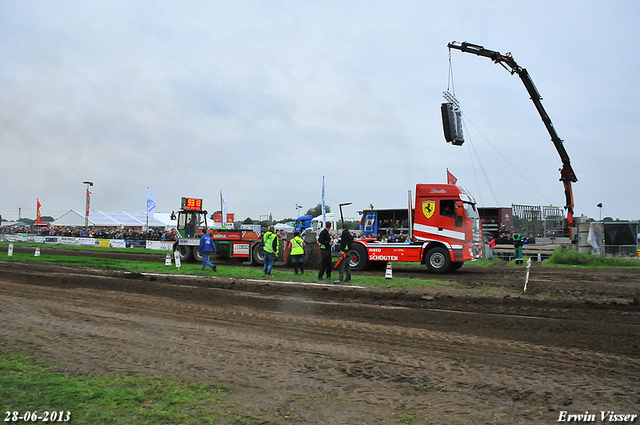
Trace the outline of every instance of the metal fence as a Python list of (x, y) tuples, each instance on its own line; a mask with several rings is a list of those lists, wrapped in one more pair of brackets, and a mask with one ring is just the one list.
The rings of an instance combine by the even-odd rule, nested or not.
[(638, 258), (638, 245), (615, 245), (611, 246), (609, 245), (605, 245), (605, 256), (624, 257), (629, 257)]
[(565, 222), (564, 211), (562, 207), (546, 206), (516, 205), (512, 205), (513, 218), (514, 222), (514, 231), (518, 232), (522, 234), (546, 237), (560, 237), (564, 236), (565, 230)]
[(544, 237), (559, 237), (564, 236), (565, 232), (565, 224), (564, 209), (560, 207), (546, 206), (542, 208), (542, 214), (544, 221)]

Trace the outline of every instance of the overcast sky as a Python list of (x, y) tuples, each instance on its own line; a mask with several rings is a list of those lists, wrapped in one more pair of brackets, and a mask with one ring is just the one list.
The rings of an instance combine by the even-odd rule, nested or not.
[[(452, 50), (453, 86), (449, 78), (449, 41), (468, 41), (502, 53), (511, 52), (519, 65), (527, 68), (543, 98), (543, 104), (565, 146), (579, 181), (574, 186), (576, 216), (640, 219), (639, 173), (640, 155), (640, 56), (636, 51), (639, 36), (640, 4), (637, 0), (601, 1), (324, 1), (22, 1), (0, 0), (0, 213), (5, 220), (36, 216), (36, 199), (40, 199), (42, 214), (57, 218), (72, 208), (84, 212), (85, 180), (94, 181), (91, 209), (145, 211), (148, 186), (161, 213), (177, 210), (182, 196), (203, 198), (207, 211), (220, 210), (220, 190), (237, 219), (273, 214), (275, 219), (296, 216), (296, 204), (303, 206), (301, 213), (321, 202), (322, 180), (325, 176), (327, 204), (336, 212), (339, 203), (352, 202), (344, 211), (349, 218), (367, 206), (403, 208), (407, 203), (407, 193), (418, 183), (445, 183), (447, 167), (483, 206), (538, 205), (565, 205), (563, 187), (559, 179), (560, 159), (520, 79), (488, 59)], [(444, 141), (439, 107), (446, 89), (454, 89), (466, 121), (466, 143), (459, 148)]]

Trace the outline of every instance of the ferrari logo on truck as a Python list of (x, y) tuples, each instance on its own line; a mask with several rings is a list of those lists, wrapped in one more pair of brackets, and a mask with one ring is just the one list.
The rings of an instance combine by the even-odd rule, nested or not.
[(422, 204), (422, 209), (423, 213), (427, 219), (431, 218), (435, 211), (435, 201), (423, 201)]

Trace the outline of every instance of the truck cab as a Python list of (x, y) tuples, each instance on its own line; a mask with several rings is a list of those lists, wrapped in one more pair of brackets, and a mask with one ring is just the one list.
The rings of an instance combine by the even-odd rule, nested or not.
[(405, 209), (387, 209), (383, 210), (369, 209), (362, 212), (363, 239), (357, 240), (354, 244), (351, 256), (351, 266), (356, 270), (363, 269), (376, 262), (418, 262), (426, 265), (430, 272), (443, 273), (460, 268), (464, 262), (481, 257), (481, 225), (474, 198), (470, 193), (460, 186), (444, 184), (417, 184), (415, 194), (415, 201)]
[(311, 222), (314, 216), (310, 215), (304, 215), (297, 218), (294, 225), (294, 231), (302, 232), (308, 228), (310, 228), (312, 224)]
[[(416, 241), (446, 248), (449, 252), (449, 260), (452, 264), (451, 268), (458, 268), (463, 262), (478, 258), (481, 254), (482, 235), (480, 218), (477, 210), (475, 198), (467, 190), (460, 186), (450, 185), (434, 185), (418, 184), (416, 188), (416, 210), (413, 229), (413, 235)], [(426, 261), (429, 268), (431, 256), (427, 255)]]

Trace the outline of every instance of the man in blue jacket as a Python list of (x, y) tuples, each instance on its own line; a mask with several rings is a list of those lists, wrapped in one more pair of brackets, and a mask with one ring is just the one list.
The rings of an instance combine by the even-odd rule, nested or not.
[(216, 266), (211, 263), (208, 258), (210, 253), (215, 252), (215, 245), (210, 235), (205, 232), (200, 240), (198, 251), (202, 256), (202, 270), (204, 271), (208, 265), (214, 272), (217, 271)]

